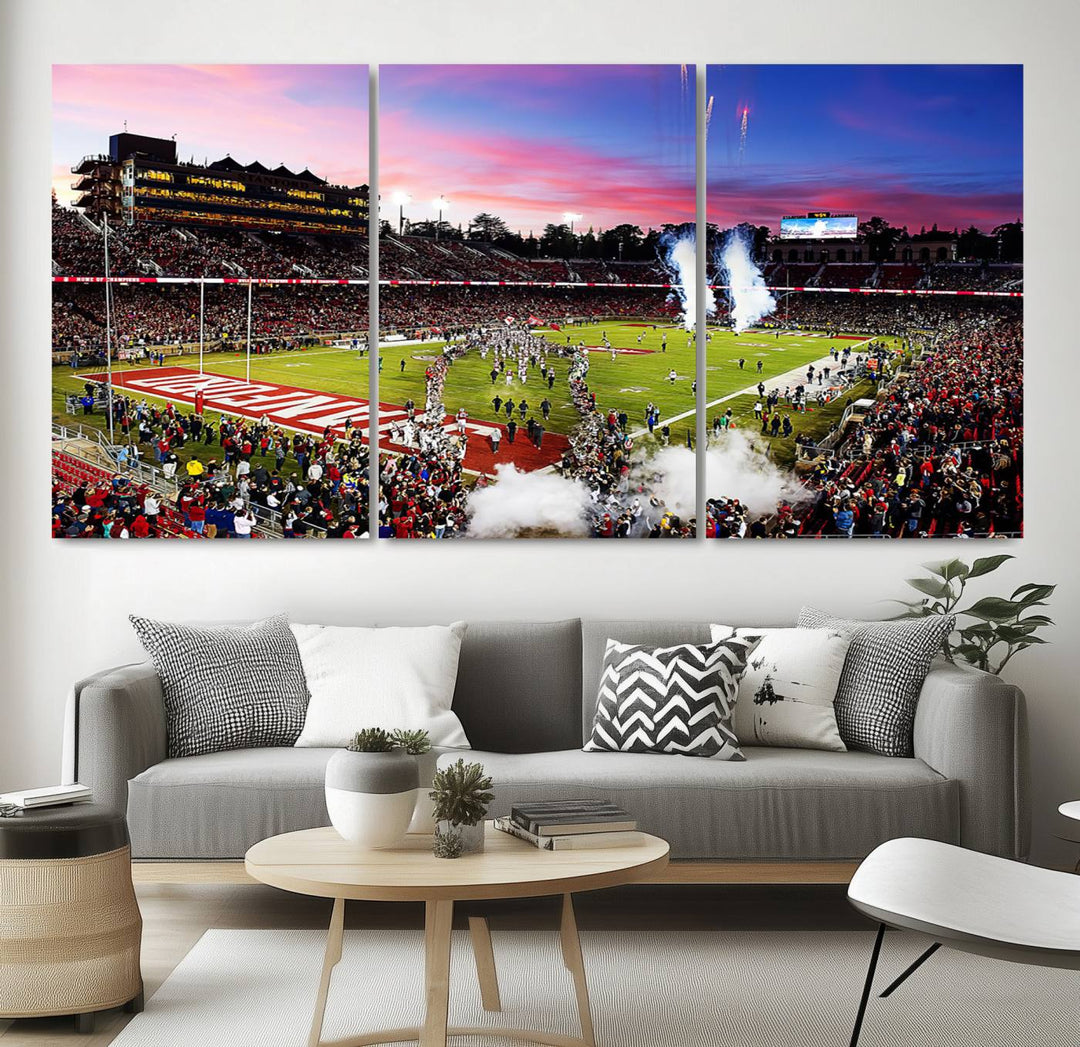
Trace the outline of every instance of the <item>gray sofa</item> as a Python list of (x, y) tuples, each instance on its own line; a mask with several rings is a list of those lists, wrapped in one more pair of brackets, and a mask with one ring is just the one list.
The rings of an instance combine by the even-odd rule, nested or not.
[[(899, 759), (863, 753), (748, 747), (746, 762), (734, 763), (667, 755), (582, 752), (580, 746), (591, 725), (605, 641), (610, 636), (626, 642), (659, 644), (708, 641), (708, 624), (700, 621), (573, 621), (539, 623), (470, 622), (463, 645), (454, 705), (478, 758), (495, 780), (494, 816), (506, 813), (511, 802), (595, 794), (615, 800), (636, 816), (642, 828), (668, 839), (673, 859), (686, 861), (825, 862), (858, 860), (886, 839), (909, 835), (947, 841), (997, 855), (1025, 857), (1028, 849), (1027, 752), (1023, 694), (994, 676), (943, 663), (933, 665), (922, 692), (915, 725), (915, 758)], [(334, 750), (295, 748), (250, 749), (168, 760), (160, 681), (149, 662), (100, 672), (76, 684), (68, 708), (67, 774), (92, 787), (98, 800), (127, 811), (134, 856), (141, 859), (239, 860), (250, 845), (270, 835), (328, 823), (323, 796), (323, 767)]]

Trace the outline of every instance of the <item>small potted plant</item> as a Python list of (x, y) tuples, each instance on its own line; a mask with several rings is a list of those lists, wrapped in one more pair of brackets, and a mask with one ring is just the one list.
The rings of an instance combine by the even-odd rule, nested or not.
[(433, 852), (439, 857), (456, 857), (460, 854), (478, 852), (484, 850), (484, 819), (492, 798), (492, 781), (480, 763), (466, 763), (460, 757), (456, 762), (435, 771), (430, 796), (433, 803), (436, 826)]
[(362, 847), (372, 849), (392, 847), (401, 843), (414, 815), (419, 789), (419, 756), (430, 749), (426, 731), (387, 731), (381, 728), (368, 728), (357, 732), (349, 746), (333, 755), (327, 764), (325, 782), (326, 804), (331, 823), (343, 838)]

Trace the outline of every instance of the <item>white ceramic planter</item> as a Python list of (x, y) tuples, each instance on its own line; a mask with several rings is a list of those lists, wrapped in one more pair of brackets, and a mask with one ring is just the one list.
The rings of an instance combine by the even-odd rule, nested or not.
[(401, 844), (415, 812), (418, 784), (417, 758), (400, 751), (373, 753), (364, 753), (341, 750), (332, 756), (326, 767), (325, 792), (327, 810), (332, 824), (341, 836), (350, 842), (367, 849), (391, 848)]
[(462, 854), (479, 853), (485, 851), (485, 821), (481, 821), (474, 825), (467, 825), (444, 820), (437, 823), (439, 830), (445, 832), (451, 829), (456, 830), (460, 835), (462, 842)]
[(419, 781), (414, 811), (408, 830), (408, 834), (432, 835), (435, 830), (434, 803), (430, 797), (433, 780), (437, 767), (438, 754), (433, 750), (413, 758), (417, 761)]

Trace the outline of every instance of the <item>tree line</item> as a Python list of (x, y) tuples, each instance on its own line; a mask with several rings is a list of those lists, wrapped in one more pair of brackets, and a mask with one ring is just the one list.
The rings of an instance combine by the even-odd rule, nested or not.
[[(525, 258), (576, 258), (609, 261), (655, 261), (660, 239), (666, 232), (693, 232), (693, 223), (667, 224), (646, 231), (636, 224), (622, 223), (599, 231), (590, 226), (584, 233), (573, 230), (568, 224), (547, 223), (539, 236), (512, 231), (501, 217), (481, 211), (466, 226), (429, 220), (407, 223), (406, 234), (456, 241), (475, 241), (489, 243)], [(917, 248), (920, 243), (954, 241), (958, 260), (1009, 263), (1023, 261), (1023, 226), (1021, 220), (997, 225), (987, 233), (972, 225), (966, 229), (940, 230), (936, 224), (912, 234), (906, 226), (895, 226), (879, 215), (859, 223), (859, 235), (867, 250), (868, 262), (888, 261), (906, 246)], [(760, 262), (768, 260), (774, 237), (768, 226), (745, 223), (737, 228), (744, 229), (753, 245), (752, 253)], [(709, 245), (717, 245), (728, 230), (711, 223), (707, 225)], [(393, 235), (396, 229), (386, 220), (380, 223), (380, 235)]]

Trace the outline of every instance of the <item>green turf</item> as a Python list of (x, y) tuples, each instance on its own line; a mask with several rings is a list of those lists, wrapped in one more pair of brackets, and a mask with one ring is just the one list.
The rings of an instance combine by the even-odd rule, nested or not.
[[(253, 380), (275, 382), (313, 390), (368, 398), (368, 361), (366, 356), (359, 360), (354, 350), (314, 349), (251, 358), (251, 376)], [(83, 394), (83, 374), (100, 373), (101, 367), (82, 368), (77, 373), (66, 367), (53, 367), (52, 422), (63, 425), (85, 425), (107, 433), (107, 419), (102, 414), (73, 416), (66, 413), (65, 398), (68, 393)], [(215, 353), (204, 356), (205, 371), (242, 378), (246, 372), (245, 358), (232, 353)], [(190, 443), (176, 451), (182, 465), (194, 456), (204, 460), (221, 457), (220, 446), (216, 443), (211, 447)], [(198, 370), (198, 356), (166, 356), (166, 366), (181, 366)], [(116, 370), (136, 368), (152, 373), (152, 366), (145, 364), (133, 365), (113, 362)], [(136, 398), (163, 407), (166, 399), (140, 394)], [(273, 467), (274, 459), (256, 454), (251, 461)], [(288, 473), (298, 467), (290, 455), (283, 470)], [(152, 460), (153, 452), (144, 446), (144, 460)], [(207, 416), (216, 422), (216, 415), (211, 411)], [(191, 405), (184, 405), (183, 410), (191, 411)], [(122, 442), (118, 433), (115, 442)]]
[[(655, 350), (647, 355), (617, 355), (614, 362), (606, 352), (590, 352), (589, 385), (601, 407), (627, 411), (632, 430), (642, 427), (645, 407), (650, 400), (660, 408), (662, 421), (672, 420), (673, 437), (681, 440), (687, 427), (693, 432), (696, 411), (692, 385), (695, 372), (695, 354), (683, 329), (670, 327), (654, 330), (618, 321), (543, 333), (550, 342), (565, 346), (567, 333), (575, 344), (600, 345), (604, 331), (615, 348), (638, 348)], [(818, 337), (750, 332), (738, 337), (729, 330), (716, 329), (708, 342), (706, 403), (734, 394), (827, 355), (831, 345), (856, 347), (858, 341), (835, 341)], [(566, 382), (567, 361), (552, 357), (559, 378), (550, 394), (535, 371), (524, 388), (516, 379), (508, 388), (502, 375), (493, 386), (490, 377), (491, 362), (471, 353), (455, 362), (448, 373), (444, 395), (445, 406), (451, 414), (464, 406), (473, 420), (494, 421), (493, 396), (512, 397), (517, 404), (524, 393), (532, 412), (539, 416), (539, 404), (546, 394), (553, 405), (548, 431), (568, 433), (577, 421)], [(418, 404), (423, 404), (425, 365), (442, 349), (443, 342), (430, 342), (420, 345), (384, 346), (379, 386), (381, 402), (401, 404), (410, 397)], [(752, 414), (753, 400), (733, 402), (737, 413)], [(667, 331), (668, 351), (660, 352), (662, 332)], [(706, 410), (708, 421), (727, 405)], [(673, 367), (678, 374), (673, 384), (666, 376)], [(757, 359), (764, 361), (760, 376), (756, 370)], [(740, 356), (746, 361), (743, 370), (737, 365)], [(645, 331), (640, 346), (636, 338)]]
[[(670, 421), (673, 441), (683, 442), (695, 426), (695, 402), (692, 390), (696, 359), (685, 330), (670, 326), (656, 330), (621, 321), (543, 333), (550, 342), (565, 346), (567, 333), (575, 344), (600, 345), (605, 331), (614, 347), (652, 349), (644, 355), (618, 354), (614, 362), (606, 352), (590, 352), (589, 384), (601, 407), (627, 411), (632, 431), (642, 427), (645, 405), (651, 400), (660, 408), (662, 421)], [(825, 356), (832, 345), (858, 350), (859, 341), (753, 331), (737, 336), (727, 329), (713, 329), (706, 348), (707, 384), (705, 395), (707, 424), (729, 405), (742, 428), (753, 426), (752, 409), (756, 394), (737, 394), (792, 370), (803, 371), (808, 362)], [(489, 377), (491, 362), (472, 352), (454, 363), (447, 376), (444, 399), (449, 414), (464, 406), (472, 420), (494, 420), (493, 396), (528, 399), (531, 413), (540, 418), (540, 403), (546, 395), (553, 405), (547, 430), (567, 434), (577, 421), (567, 386), (568, 360), (551, 356), (558, 378), (550, 393), (535, 368), (524, 387), (515, 379), (509, 388), (501, 375), (494, 387)], [(350, 350), (322, 349), (252, 358), (252, 379), (367, 398), (369, 363)], [(410, 397), (422, 408), (425, 397), (424, 368), (443, 348), (443, 342), (383, 346), (379, 398), (383, 404), (401, 404)], [(794, 430), (816, 437), (827, 431), (842, 411), (844, 399), (824, 410), (793, 415)], [(81, 392), (81, 380), (66, 368), (54, 368), (53, 411), (54, 421), (73, 420), (64, 413), (63, 396), (68, 392)], [(206, 369), (221, 374), (244, 376), (244, 357), (220, 353), (206, 356)], [(793, 440), (772, 440), (775, 459), (788, 462), (794, 455)], [(198, 367), (195, 356), (167, 358), (168, 365)], [(667, 332), (667, 352), (660, 351), (663, 332)], [(667, 378), (670, 369), (677, 371), (674, 384)], [(760, 376), (755, 368), (759, 358), (764, 363)], [(849, 395), (863, 395), (861, 387)], [(90, 420), (100, 426), (104, 419)]]

